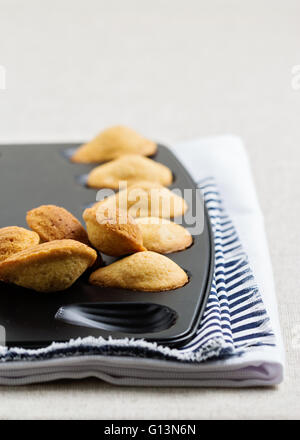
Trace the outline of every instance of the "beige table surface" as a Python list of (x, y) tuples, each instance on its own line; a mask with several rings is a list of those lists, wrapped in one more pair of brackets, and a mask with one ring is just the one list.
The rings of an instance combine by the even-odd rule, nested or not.
[(259, 199), (263, 209), (273, 265), (281, 320), (287, 353), (287, 369), (284, 384), (272, 389), (227, 390), (221, 389), (153, 389), (117, 388), (92, 379), (75, 382), (68, 381), (16, 388), (0, 387), (0, 418), (228, 418), (300, 418), (300, 375), (299, 370), (300, 348), (300, 247), (299, 226), (300, 204), (300, 80), (292, 76), (292, 68), (300, 64), (300, 0), (235, 0), (150, 0), (43, 0), (0, 0), (0, 63), (6, 72), (6, 90), (0, 90), (0, 142), (35, 140), (79, 140), (89, 138), (102, 128), (115, 123), (128, 124), (145, 134), (168, 144), (200, 136), (233, 133), (244, 138), (255, 177)]

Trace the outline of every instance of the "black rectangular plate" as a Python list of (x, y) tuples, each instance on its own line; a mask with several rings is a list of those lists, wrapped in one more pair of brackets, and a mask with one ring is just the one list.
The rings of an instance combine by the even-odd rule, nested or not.
[[(0, 283), (0, 323), (6, 330), (6, 346), (39, 347), (49, 345), (52, 341), (63, 342), (73, 338), (91, 336), (133, 337), (140, 338), (172, 346), (179, 346), (189, 341), (194, 335), (200, 322), (210, 290), (214, 265), (214, 259), (212, 234), (206, 209), (203, 233), (194, 236), (194, 242), (190, 249), (167, 255), (189, 274), (189, 283), (183, 287), (172, 291), (158, 293), (136, 292), (128, 290), (96, 287), (88, 284), (86, 275), (82, 276), (72, 287), (65, 291), (53, 293), (39, 293), (19, 287)], [(82, 221), (82, 211), (96, 200), (97, 191), (83, 185), (81, 177), (97, 165), (74, 164), (70, 162), (64, 153), (69, 149), (76, 148), (77, 144), (27, 144), (25, 145), (0, 145), (0, 171), (1, 205), (0, 227), (14, 225), (27, 227), (25, 219), (27, 211), (42, 204), (53, 204), (64, 207)], [(54, 319), (58, 309), (62, 306), (84, 303), (96, 303), (100, 305), (106, 302), (122, 304), (126, 307), (130, 303), (148, 303), (166, 306), (172, 309), (177, 317), (171, 326), (164, 330), (139, 333), (137, 329), (132, 332), (106, 330), (75, 325)], [(174, 181), (170, 188), (187, 189), (196, 189), (196, 184), (182, 165), (168, 148), (159, 144), (157, 153), (153, 159), (166, 165), (173, 171)], [(112, 259), (103, 256), (104, 262), (109, 263)]]

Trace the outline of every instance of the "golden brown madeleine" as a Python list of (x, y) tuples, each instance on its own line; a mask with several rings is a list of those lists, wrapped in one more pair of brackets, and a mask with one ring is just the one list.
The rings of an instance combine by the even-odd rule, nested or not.
[(85, 245), (77, 241), (71, 240), (57, 240), (37, 245), (16, 254), (0, 263), (0, 279), (5, 282), (14, 284), (41, 292), (51, 292), (64, 290), (71, 286), (83, 273), (88, 267), (92, 266), (97, 257), (96, 251)]
[(80, 241), (85, 244), (89, 244), (87, 233), (81, 224), (70, 212), (63, 208), (55, 205), (42, 205), (28, 212), (26, 218), (28, 226), (34, 231), (38, 233), (41, 239), (41, 241), (46, 242), (54, 240), (69, 239)]
[(150, 251), (166, 254), (183, 250), (189, 247), (193, 241), (191, 234), (182, 226), (168, 220), (154, 217), (142, 217), (135, 220), (139, 226), (142, 233), (144, 246)]
[(73, 162), (86, 163), (97, 163), (111, 160), (126, 154), (138, 154), (144, 156), (150, 156), (156, 153), (157, 147), (156, 143), (144, 138), (132, 129), (121, 125), (119, 126), (114, 126), (106, 129), (89, 142), (78, 148), (71, 159)]
[(188, 276), (178, 265), (168, 258), (155, 252), (146, 251), (140, 252), (124, 258), (113, 263), (92, 273), (89, 279), (90, 283), (98, 286), (122, 288), (127, 289), (154, 292), (171, 290), (184, 286), (188, 281)]
[(111, 208), (116, 207), (123, 210), (128, 210), (129, 214), (134, 218), (143, 217), (161, 217), (169, 219), (183, 215), (186, 211), (188, 207), (184, 199), (168, 189), (157, 183), (144, 181), (140, 181), (117, 193), (108, 197), (104, 200), (96, 203), (92, 209), (96, 209), (100, 205), (106, 206)]
[(40, 242), (40, 238), (38, 234), (32, 231), (30, 231), (21, 227), (13, 226), (8, 226), (0, 229), (0, 263), (12, 255), (19, 252), (36, 245)]
[(119, 181), (125, 181), (130, 185), (131, 185), (141, 180), (153, 182), (157, 182), (165, 187), (172, 183), (172, 173), (169, 168), (162, 164), (156, 162), (151, 159), (135, 154), (125, 155), (106, 164), (98, 166), (91, 171), (88, 177), (88, 186), (95, 188), (106, 188), (119, 189)]
[(132, 217), (125, 211), (121, 211), (117, 209), (110, 210), (105, 207), (99, 206), (97, 209), (91, 208), (84, 210), (83, 217), (87, 226), (88, 236), (91, 243), (96, 249), (110, 256), (118, 256), (127, 255), (136, 252), (144, 251), (141, 231)]

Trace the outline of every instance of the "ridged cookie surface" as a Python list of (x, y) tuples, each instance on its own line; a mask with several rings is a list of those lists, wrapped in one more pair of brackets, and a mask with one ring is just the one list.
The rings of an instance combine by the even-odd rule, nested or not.
[(75, 240), (88, 245), (88, 238), (87, 233), (81, 224), (70, 212), (63, 208), (55, 205), (42, 205), (28, 212), (26, 218), (28, 226), (34, 231), (39, 234), (41, 241), (46, 242), (54, 240), (69, 239)]
[(5, 260), (14, 254), (36, 245), (40, 242), (40, 238), (38, 234), (32, 231), (27, 230), (27, 229), (15, 226), (8, 226), (0, 229), (0, 262)]

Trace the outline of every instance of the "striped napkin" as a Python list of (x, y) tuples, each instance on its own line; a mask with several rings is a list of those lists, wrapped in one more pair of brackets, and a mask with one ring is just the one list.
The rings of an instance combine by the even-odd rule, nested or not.
[(246, 254), (232, 220), (226, 211), (217, 183), (213, 177), (198, 180), (199, 187), (202, 191), (214, 234), (215, 258), (215, 269), (211, 291), (201, 323), (193, 340), (181, 348), (174, 349), (137, 339), (107, 339), (90, 337), (71, 341), (67, 343), (54, 343), (49, 347), (37, 350), (30, 350), (0, 347), (0, 383), (25, 383), (49, 380), (56, 378), (96, 376), (113, 383), (140, 385), (223, 385), (237, 386), (271, 384), (280, 382), (282, 374), (279, 362), (263, 364), (258, 355), (255, 360), (255, 352), (264, 353), (265, 350), (277, 350), (278, 342)]

